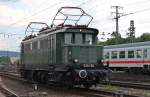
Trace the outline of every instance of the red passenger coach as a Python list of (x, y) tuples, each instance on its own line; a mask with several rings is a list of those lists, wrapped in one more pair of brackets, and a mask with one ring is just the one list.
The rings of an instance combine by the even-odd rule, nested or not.
[(146, 42), (131, 43), (125, 44), (112, 45), (106, 46), (104, 48), (104, 59), (103, 63), (107, 65), (112, 69), (119, 70), (128, 70), (132, 71), (137, 72), (149, 73), (150, 71), (150, 41), (148, 41)]

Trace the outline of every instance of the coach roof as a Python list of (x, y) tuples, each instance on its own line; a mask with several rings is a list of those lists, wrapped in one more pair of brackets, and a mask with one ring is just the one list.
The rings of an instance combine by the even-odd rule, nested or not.
[(132, 43), (122, 44), (112, 45), (104, 46), (104, 49), (108, 49), (119, 48), (123, 48), (130, 47), (143, 46), (150, 46), (150, 41), (145, 41), (147, 42), (142, 42)]

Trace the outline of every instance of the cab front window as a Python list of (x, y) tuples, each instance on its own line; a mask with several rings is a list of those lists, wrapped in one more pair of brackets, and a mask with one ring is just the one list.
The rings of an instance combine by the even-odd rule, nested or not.
[(96, 35), (91, 34), (79, 33), (65, 33), (64, 35), (65, 39), (63, 40), (65, 40), (65, 44), (87, 44), (91, 45), (96, 43)]
[(73, 38), (71, 33), (66, 33), (65, 36), (65, 44), (71, 44), (72, 42), (72, 38)]

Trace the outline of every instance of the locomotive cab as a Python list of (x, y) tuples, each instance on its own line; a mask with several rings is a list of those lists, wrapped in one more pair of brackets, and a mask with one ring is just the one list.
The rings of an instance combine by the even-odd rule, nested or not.
[(64, 46), (63, 44), (64, 51), (64, 55), (67, 57), (64, 57), (64, 63), (75, 64), (77, 65), (86, 63), (93, 64), (98, 64), (98, 62), (102, 59), (101, 54), (102, 56), (102, 51), (103, 47), (101, 46), (96, 45), (97, 41), (97, 36), (98, 30), (94, 29), (83, 29), (87, 32), (80, 32), (82, 31), (81, 28), (76, 28), (78, 29), (72, 29), (72, 31), (77, 30), (81, 30), (78, 32), (69, 32), (71, 33), (65, 32), (64, 35)]
[[(74, 77), (75, 84), (81, 84), (86, 83), (85, 86), (90, 85), (91, 85), (94, 83), (98, 83), (99, 79), (103, 79), (103, 78), (105, 75), (105, 71), (104, 67), (102, 63), (100, 63), (102, 59), (103, 49), (103, 47), (95, 44), (97, 44), (97, 37), (98, 31), (97, 29), (89, 28), (75, 28), (77, 29), (72, 28), (69, 32), (69, 33), (64, 32), (64, 40), (63, 53), (65, 57), (63, 57), (64, 63), (64, 64), (68, 65), (73, 69), (75, 74)], [(73, 32), (77, 30), (80, 32)]]

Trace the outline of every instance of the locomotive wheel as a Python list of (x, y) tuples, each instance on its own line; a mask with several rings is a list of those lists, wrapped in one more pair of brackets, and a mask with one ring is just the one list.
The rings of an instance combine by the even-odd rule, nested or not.
[(41, 72), (40, 78), (42, 83), (46, 83), (47, 81), (46, 82), (46, 77), (47, 73), (45, 72)]
[(28, 79), (28, 74), (26, 70), (25, 69), (23, 76), (23, 77)]
[(20, 71), (21, 77), (25, 78), (25, 71), (23, 70)]
[(83, 84), (84, 87), (88, 89), (93, 86), (90, 84)]
[(73, 88), (73, 84), (72, 80), (67, 80), (65, 84), (65, 88), (66, 87), (69, 89)]
[(38, 77), (37, 72), (34, 72), (33, 76), (33, 80), (36, 81), (38, 81)]
[(68, 83), (68, 88), (73, 88), (73, 81), (71, 80), (68, 81), (69, 85)]
[(41, 71), (37, 72), (37, 81), (40, 82), (41, 82), (41, 72), (39, 72)]
[[(63, 76), (62, 75), (63, 80), (63, 84), (66, 88), (67, 85), (67, 88), (73, 88), (73, 81), (70, 73), (69, 72), (67, 77), (67, 75)], [(67, 73), (66, 72), (66, 74), (67, 74)]]

